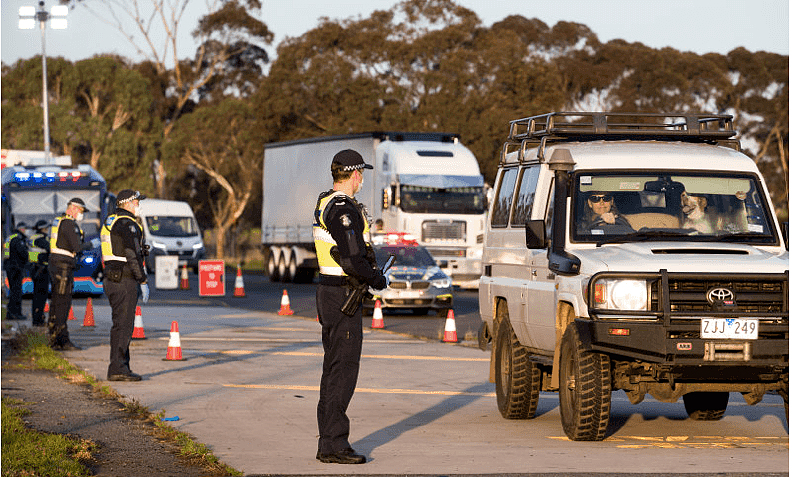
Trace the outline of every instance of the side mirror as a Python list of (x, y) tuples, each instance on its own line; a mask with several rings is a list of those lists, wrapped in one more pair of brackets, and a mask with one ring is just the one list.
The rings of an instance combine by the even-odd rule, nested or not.
[(526, 243), (527, 249), (545, 249), (547, 245), (546, 242), (546, 228), (544, 220), (527, 220), (525, 225)]

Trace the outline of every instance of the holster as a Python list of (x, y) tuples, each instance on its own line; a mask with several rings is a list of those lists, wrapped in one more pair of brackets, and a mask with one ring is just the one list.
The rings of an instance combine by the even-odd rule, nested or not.
[[(69, 271), (68, 267), (64, 266), (60, 266), (56, 268), (55, 276), (56, 282), (52, 285), (57, 291), (57, 293), (63, 295), (67, 293), (67, 289), (69, 282)], [(69, 292), (72, 290), (68, 290)]]

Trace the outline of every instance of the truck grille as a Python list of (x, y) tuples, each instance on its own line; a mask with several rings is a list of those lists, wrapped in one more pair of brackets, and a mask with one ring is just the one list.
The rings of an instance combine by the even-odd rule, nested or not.
[(439, 241), (456, 241), (465, 242), (466, 238), (466, 221), (441, 222), (437, 221), (424, 221), (422, 225), (422, 242), (427, 243)]
[[(673, 315), (694, 314), (717, 311), (707, 299), (708, 292), (713, 289), (728, 289), (734, 294), (733, 312), (741, 313), (772, 314), (787, 313), (787, 281), (780, 278), (755, 280), (724, 277), (685, 277), (675, 278), (669, 277), (668, 284), (670, 311)], [(660, 310), (659, 297), (660, 280), (653, 283), (653, 309)]]

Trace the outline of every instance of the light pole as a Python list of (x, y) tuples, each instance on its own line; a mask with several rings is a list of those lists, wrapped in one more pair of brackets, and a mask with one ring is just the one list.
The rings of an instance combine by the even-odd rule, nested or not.
[(45, 30), (47, 21), (50, 21), (50, 25), (52, 29), (65, 29), (67, 26), (68, 7), (64, 5), (56, 5), (51, 8), (51, 14), (47, 12), (44, 6), (45, 1), (41, 0), (38, 4), (39, 7), (37, 11), (34, 6), (23, 6), (19, 7), (19, 29), (33, 29), (37, 20), (39, 22), (41, 34), (42, 55), (43, 99), (44, 136), (45, 164), (51, 164), (49, 122), (46, 50), (46, 39)]

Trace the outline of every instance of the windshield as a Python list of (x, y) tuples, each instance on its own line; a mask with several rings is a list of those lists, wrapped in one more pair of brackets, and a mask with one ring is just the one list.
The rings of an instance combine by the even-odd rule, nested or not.
[(378, 246), (374, 248), (377, 263), (381, 266), (386, 262), (389, 254), (396, 255), (392, 267), (400, 267), (427, 268), (437, 265), (430, 254), (425, 248), (417, 246), (413, 247), (393, 246)]
[(11, 210), (15, 224), (23, 222), (32, 227), (38, 220), (44, 220), (50, 224), (58, 217), (63, 214), (70, 199), (76, 197), (81, 198), (89, 209), (84, 214), (83, 220), (78, 223), (86, 238), (94, 237), (99, 235), (100, 219), (100, 199), (101, 191), (97, 189), (28, 189), (26, 190), (16, 190), (9, 193)]
[(485, 210), (485, 198), (482, 187), (462, 187), (440, 188), (402, 184), (400, 192), (400, 207), (404, 212), (423, 213), (482, 214)]
[(690, 174), (659, 173), (654, 175), (616, 172), (582, 173), (574, 175), (573, 214), (574, 219), (573, 240), (579, 242), (605, 242), (680, 239), (688, 241), (705, 241), (726, 240), (732, 242), (775, 244), (776, 239), (768, 208), (756, 178), (750, 175)]
[(190, 237), (198, 235), (198, 230), (196, 222), (193, 217), (163, 216), (149, 216), (145, 218), (149, 232), (153, 235), (164, 237)]

